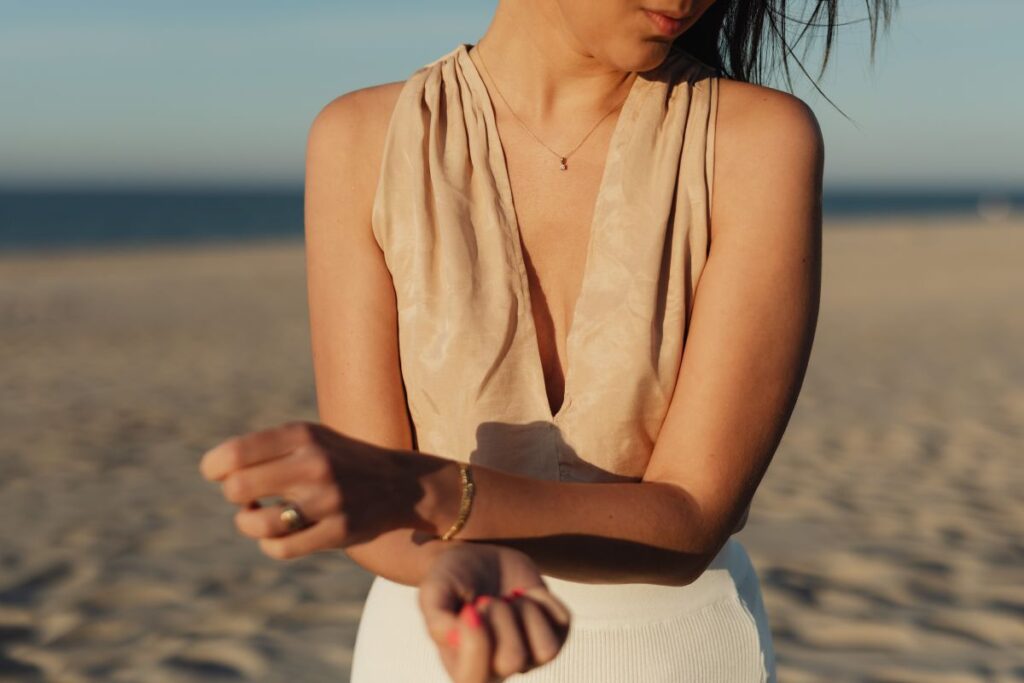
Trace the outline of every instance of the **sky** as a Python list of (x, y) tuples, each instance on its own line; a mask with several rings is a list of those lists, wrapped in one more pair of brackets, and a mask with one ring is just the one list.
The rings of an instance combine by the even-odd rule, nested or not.
[[(463, 42), (474, 43), (487, 29), (498, 0), (394, 0), (387, 2), (248, 0), (0, 0), (0, 186), (136, 185), (301, 185), (306, 134), (314, 115), (335, 96), (362, 87), (399, 80)], [(1024, 3), (1020, 0), (902, 0), (890, 33), (881, 36), (874, 66), (869, 65), (867, 24), (844, 26), (820, 87), (853, 121), (845, 119), (796, 72), (793, 92), (814, 108), (826, 140), (826, 185), (896, 185), (1024, 187), (1024, 82), (1019, 71), (1024, 62)], [(862, 16), (863, 0), (842, 0), (849, 19)]]

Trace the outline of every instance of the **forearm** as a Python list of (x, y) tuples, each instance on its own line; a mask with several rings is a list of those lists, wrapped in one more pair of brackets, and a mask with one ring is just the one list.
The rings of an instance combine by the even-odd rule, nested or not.
[[(689, 583), (703, 571), (725, 538), (715, 526), (702, 518), (695, 502), (679, 487), (657, 482), (617, 483), (586, 483), (539, 480), (476, 465), (473, 469), (476, 491), (472, 511), (458, 537), (464, 541), (483, 541), (512, 546), (530, 555), (545, 574), (577, 581), (599, 583), (645, 582), (678, 585)], [(442, 532), (456, 515), (459, 500), (457, 471), (454, 463), (433, 472), (422, 483), (431, 493), (423, 498), (434, 503), (419, 508), (423, 528)]]
[(405, 528), (386, 532), (369, 541), (349, 546), (344, 550), (356, 563), (366, 570), (395, 582), (411, 586), (418, 586), (437, 554), (453, 541), (442, 541), (437, 538), (427, 538), (424, 533)]
[[(388, 457), (374, 463), (378, 470), (391, 471), (395, 482), (402, 482), (379, 500), (377, 504), (390, 506), (392, 514), (397, 514), (391, 529), (363, 542), (352, 544), (345, 547), (346, 554), (364, 569), (395, 582), (418, 587), (436, 556), (454, 541), (443, 541), (438, 537), (440, 533), (422, 514), (427, 510), (439, 513), (445, 503), (454, 497), (456, 508), (461, 490), (456, 472), (454, 482), (444, 474), (447, 468), (455, 466), (453, 461), (424, 453), (398, 450), (390, 452)], [(412, 510), (415, 520), (411, 523), (408, 512)], [(402, 457), (415, 452), (414, 458)]]

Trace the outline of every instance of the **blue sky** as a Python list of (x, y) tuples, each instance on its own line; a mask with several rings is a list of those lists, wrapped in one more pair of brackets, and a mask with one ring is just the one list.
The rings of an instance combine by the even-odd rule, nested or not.
[[(395, 0), (386, 3), (313, 0), (182, 0), (160, 3), (143, 0), (0, 0), (0, 185), (301, 183), (305, 137), (311, 120), (325, 103), (346, 90), (399, 79), (462, 42), (474, 42), (486, 29), (497, 0)], [(856, 123), (847, 121), (798, 76), (794, 92), (812, 105), (822, 125), (827, 145), (826, 181), (830, 184), (1024, 185), (1024, 90), (1019, 70), (1024, 63), (1024, 3), (1019, 0), (903, 0), (890, 35), (882, 38), (874, 68), (868, 67), (867, 25), (850, 26), (842, 36), (821, 87)], [(855, 17), (864, 2), (844, 0)]]

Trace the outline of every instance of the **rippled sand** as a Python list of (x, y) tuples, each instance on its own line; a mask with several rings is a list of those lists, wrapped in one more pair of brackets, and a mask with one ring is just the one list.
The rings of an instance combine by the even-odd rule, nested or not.
[[(345, 681), (361, 602), (372, 577), (337, 552), (281, 564), (233, 531), (229, 507), (195, 469), (202, 451), (227, 436), (296, 418), (315, 420), (301, 243), (268, 243), (86, 254), (0, 256), (0, 430), (0, 681)], [(823, 305), (811, 365), (793, 420), (757, 497), (743, 539), (762, 578), (783, 681), (894, 682), (1024, 681), (1024, 309), (1024, 224), (901, 221), (890, 224), (830, 225), (826, 233)]]

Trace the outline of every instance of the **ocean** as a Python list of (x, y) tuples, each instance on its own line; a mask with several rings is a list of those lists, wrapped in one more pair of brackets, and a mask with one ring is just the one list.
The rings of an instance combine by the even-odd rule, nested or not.
[[(301, 188), (284, 187), (271, 189), (137, 190), (0, 190), (0, 251), (129, 247), (168, 243), (220, 242), (256, 239), (303, 239), (303, 201)], [(826, 218), (877, 218), (918, 215), (932, 216), (979, 215), (996, 220), (1024, 212), (1024, 190), (995, 193), (987, 189), (954, 189), (833, 188), (825, 191), (824, 208)]]
[(301, 238), (303, 234), (303, 201), (301, 188), (276, 189), (164, 190), (0, 190), (0, 250), (27, 249), (132, 247), (164, 243), (220, 242), (260, 238)]

